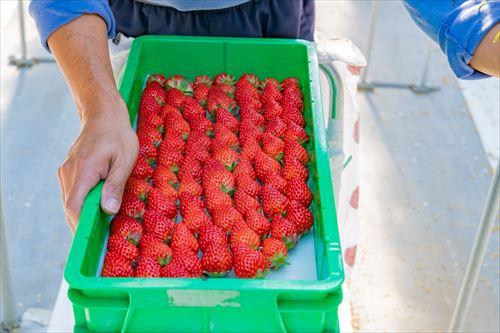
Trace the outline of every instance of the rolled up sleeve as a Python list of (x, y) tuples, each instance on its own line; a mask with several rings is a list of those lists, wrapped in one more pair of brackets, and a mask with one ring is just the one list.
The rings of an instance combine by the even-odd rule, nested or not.
[(473, 69), (469, 63), (475, 51), (490, 29), (500, 22), (500, 1), (458, 0), (405, 0), (405, 5), (415, 22), (435, 41), (439, 44), (441, 49), (446, 55), (450, 66), (458, 78), (465, 79), (479, 79), (489, 76)]
[(29, 11), (35, 22), (40, 36), (41, 41), (44, 47), (50, 52), (47, 42), (47, 40), (53, 32), (63, 25), (85, 14), (95, 14), (100, 16), (107, 24), (107, 33), (109, 38), (113, 38), (115, 34), (115, 23), (112, 12), (107, 0), (74, 0), (70, 1), (64, 0), (32, 0), (29, 7)]

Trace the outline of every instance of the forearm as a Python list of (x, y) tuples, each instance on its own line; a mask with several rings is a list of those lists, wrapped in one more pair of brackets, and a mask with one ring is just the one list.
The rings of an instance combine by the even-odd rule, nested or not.
[(498, 24), (493, 28), (492, 28), (481, 42), (474, 54), (470, 62), (470, 66), (477, 70), (481, 72), (492, 76), (499, 77), (500, 75), (500, 24)]
[(117, 90), (112, 71), (109, 55), (107, 39), (107, 25), (99, 15), (85, 14), (56, 30), (48, 39), (48, 44), (70, 88), (83, 123), (96, 112), (106, 112), (106, 110), (116, 110), (119, 103), (123, 103)]

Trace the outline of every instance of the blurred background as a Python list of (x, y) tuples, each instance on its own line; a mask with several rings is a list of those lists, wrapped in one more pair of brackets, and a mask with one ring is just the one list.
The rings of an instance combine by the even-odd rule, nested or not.
[[(426, 83), (440, 90), (427, 94), (416, 94), (409, 89), (376, 89), (372, 92), (358, 91), (356, 99), (361, 116), (360, 145), (360, 168), (359, 237), (356, 262), (350, 280), (346, 285), (348, 331), (445, 331), (448, 327), (499, 154), (499, 80), (459, 81), (452, 74), (445, 57), (415, 25), (399, 1), (381, 1), (378, 5), (366, 81), (416, 84), (421, 81), (429, 47), (430, 55)], [(8, 64), (10, 55), (19, 58), (22, 54), (17, 0), (1, 0), (1, 195), (4, 213), (4, 237), (8, 252), (2, 246), (2, 268), (9, 260), (13, 304), (22, 324), (20, 331), (43, 332), (49, 324), (72, 236), (64, 220), (56, 171), (80, 128), (72, 97), (55, 63), (40, 63), (22, 70)], [(317, 36), (320, 41), (336, 38), (349, 38), (367, 55), (371, 1), (324, 1), (317, 1)], [(466, 331), (499, 332), (499, 226), (497, 218), (465, 327)], [(33, 22), (25, 9), (27, 58), (51, 59), (41, 46)]]

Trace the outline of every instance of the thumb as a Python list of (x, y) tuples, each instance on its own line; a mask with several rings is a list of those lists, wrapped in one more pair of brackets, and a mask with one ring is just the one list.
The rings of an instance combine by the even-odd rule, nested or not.
[(128, 167), (127, 169), (126, 163), (118, 163), (116, 160), (111, 166), (107, 177), (105, 181), (103, 186), (101, 202), (101, 206), (104, 211), (109, 214), (116, 214), (120, 208), (125, 185), (128, 178), (130, 171)]

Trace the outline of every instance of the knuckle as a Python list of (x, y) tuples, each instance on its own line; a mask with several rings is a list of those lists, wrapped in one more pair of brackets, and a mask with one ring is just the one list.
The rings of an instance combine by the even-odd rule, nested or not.
[(119, 194), (123, 193), (124, 189), (124, 185), (125, 184), (114, 181), (110, 181), (106, 183), (106, 191), (109, 193)]

